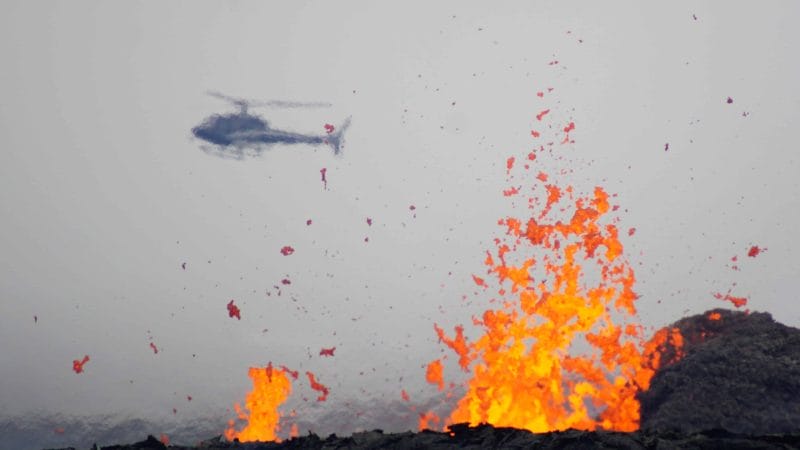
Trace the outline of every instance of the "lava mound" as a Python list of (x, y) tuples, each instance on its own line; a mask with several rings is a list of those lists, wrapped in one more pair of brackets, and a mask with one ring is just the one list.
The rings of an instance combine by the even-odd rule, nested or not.
[(641, 405), (641, 430), (647, 432), (668, 432), (693, 433), (706, 430), (719, 429), (750, 435), (800, 432), (800, 330), (775, 322), (769, 313), (748, 313), (718, 309), (699, 315), (684, 318), (671, 325), (680, 329), (685, 344), (677, 356), (672, 348), (663, 356), (674, 363), (666, 364), (652, 377), (650, 389), (637, 395)]

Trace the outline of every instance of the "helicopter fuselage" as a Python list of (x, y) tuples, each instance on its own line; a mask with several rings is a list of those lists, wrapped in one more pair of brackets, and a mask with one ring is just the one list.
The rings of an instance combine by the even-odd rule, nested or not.
[(266, 121), (259, 117), (248, 113), (243, 112), (238, 114), (215, 115), (210, 117), (200, 125), (191, 129), (194, 136), (212, 144), (222, 146), (237, 146), (283, 144), (322, 144), (327, 142), (326, 136), (304, 134), (272, 129)]

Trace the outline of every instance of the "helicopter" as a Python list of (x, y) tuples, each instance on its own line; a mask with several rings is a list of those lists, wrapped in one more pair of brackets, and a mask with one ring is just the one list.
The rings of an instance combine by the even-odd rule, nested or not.
[[(208, 153), (227, 158), (242, 159), (246, 156), (258, 156), (265, 146), (276, 144), (288, 144), (329, 145), (337, 156), (341, 152), (343, 136), (350, 123), (350, 116), (333, 132), (323, 135), (303, 134), (271, 128), (268, 122), (260, 116), (248, 112), (249, 107), (315, 108), (332, 106), (330, 103), (318, 102), (256, 101), (227, 96), (210, 90), (209, 95), (229, 102), (239, 108), (239, 112), (220, 115), (216, 114), (205, 119), (202, 123), (191, 130), (194, 136), (212, 145), (200, 147)], [(326, 129), (332, 130), (331, 125), (326, 125)]]

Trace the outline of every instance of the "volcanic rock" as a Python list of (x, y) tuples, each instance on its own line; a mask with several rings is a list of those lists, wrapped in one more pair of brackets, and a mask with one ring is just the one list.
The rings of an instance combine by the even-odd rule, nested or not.
[(800, 432), (800, 330), (775, 322), (769, 313), (749, 313), (718, 309), (682, 319), (671, 325), (680, 329), (684, 339), (683, 354), (667, 353), (664, 360), (676, 361), (662, 367), (652, 378), (650, 388), (638, 396), (641, 406), (641, 429), (647, 431), (693, 433), (705, 430), (720, 429), (751, 435)]
[[(512, 428), (497, 428), (490, 425), (469, 426), (464, 424), (450, 426), (451, 433), (428, 431), (384, 434), (381, 430), (358, 433), (348, 437), (339, 437), (333, 434), (324, 439), (314, 434), (288, 440), (281, 443), (250, 443), (228, 442), (218, 438), (203, 442), (196, 447), (171, 446), (166, 448), (177, 450), (193, 450), (197, 449), (214, 450), (230, 449), (253, 450), (292, 449), (302, 450), (309, 449), (515, 449), (531, 448), (548, 450), (591, 449), (618, 449), (623, 450), (656, 449), (660, 450), (677, 449), (785, 449), (800, 448), (800, 435), (743, 436), (721, 430), (688, 434), (672, 433), (651, 433), (639, 431), (631, 433), (599, 431), (595, 432), (573, 430), (539, 434)], [(145, 441), (127, 446), (102, 447), (98, 450), (161, 450), (165, 448), (158, 440), (151, 436)]]
[(472, 427), (465, 424), (450, 425), (449, 432), (424, 431), (385, 434), (380, 430), (357, 433), (347, 437), (339, 437), (334, 434), (324, 438), (312, 433), (279, 443), (251, 443), (227, 442), (219, 437), (202, 442), (196, 447), (166, 446), (153, 437), (135, 444), (101, 447), (106, 450), (221, 449), (432, 449), (536, 448), (541, 449), (781, 449), (800, 448), (800, 330), (777, 323), (766, 313), (748, 313), (718, 309), (679, 320), (670, 327), (679, 329), (683, 337), (683, 347), (665, 347), (661, 360), (665, 362), (652, 379), (649, 390), (638, 395), (641, 406), (641, 429), (635, 433), (573, 430), (536, 434), (523, 430), (482, 425)]

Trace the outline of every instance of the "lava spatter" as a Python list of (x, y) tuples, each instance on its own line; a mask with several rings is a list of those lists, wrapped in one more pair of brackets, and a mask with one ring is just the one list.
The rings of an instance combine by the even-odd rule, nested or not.
[[(634, 270), (623, 256), (623, 248), (609, 202), (609, 194), (600, 186), (584, 196), (540, 172), (536, 176), (528, 203), (530, 209), (524, 217), (504, 217), (497, 222), (504, 230), (485, 259), (489, 279), (472, 276), (478, 286), (496, 285), (499, 298), (490, 299), (490, 308), (472, 322), (478, 327), (476, 339), (468, 340), (462, 327), (457, 327), (455, 337), (451, 338), (438, 326), (433, 325), (440, 340), (459, 356), (459, 366), (469, 374), (465, 393), (445, 423), (487, 423), (544, 432), (568, 429), (634, 431), (639, 425), (639, 406), (635, 393), (649, 388), (649, 381), (660, 364), (661, 349), (668, 344), (678, 349), (683, 345), (679, 330), (662, 330), (646, 343), (641, 326), (635, 322)], [(428, 364), (425, 379), (442, 390), (444, 386), (444, 367), (440, 358)], [(569, 133), (575, 129), (575, 122), (570, 122), (562, 128), (549, 128), (565, 134), (564, 143), (570, 142)], [(420, 415), (420, 426), (431, 426), (431, 418)], [(536, 210), (541, 196), (546, 198), (545, 205)], [(589, 350), (574, 354), (575, 345)], [(513, 167), (506, 165), (509, 176)]]
[(90, 356), (86, 355), (80, 360), (73, 360), (73, 371), (77, 374), (81, 374), (84, 370), (84, 365), (88, 362), (90, 361)]
[(547, 115), (550, 111), (550, 109), (545, 109), (538, 113), (536, 116), (537, 121), (541, 121), (545, 115)]
[(440, 391), (444, 389), (443, 369), (443, 365), (441, 360), (437, 359), (427, 364), (426, 375), (426, 379), (429, 383), (437, 385)]
[(329, 393), (329, 388), (326, 386), (318, 382), (315, 376), (312, 372), (308, 371), (307, 370), (306, 374), (308, 378), (311, 388), (312, 389), (320, 393), (319, 398), (318, 396), (317, 401), (325, 401)]
[(760, 248), (757, 246), (751, 246), (751, 247), (748, 251), (748, 257), (750, 257), (754, 258), (760, 254), (760, 253), (765, 251), (768, 249), (764, 248)]
[(321, 180), (323, 184), (324, 189), (327, 190), (327, 181), (328, 183), (327, 176), (327, 168), (321, 168), (320, 170)]
[(227, 308), (230, 319), (235, 317), (237, 320), (241, 320), (240, 309), (234, 304), (234, 300), (229, 300), (231, 301), (227, 304)]
[(730, 302), (737, 308), (741, 308), (747, 304), (748, 300), (746, 297), (741, 297), (733, 296), (729, 293), (724, 294), (720, 293), (714, 293), (713, 295), (716, 299)]

